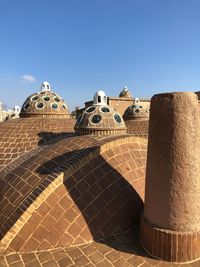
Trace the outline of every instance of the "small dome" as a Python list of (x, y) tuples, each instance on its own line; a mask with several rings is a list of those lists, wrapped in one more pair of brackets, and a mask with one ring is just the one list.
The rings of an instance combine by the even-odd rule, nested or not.
[(130, 98), (132, 98), (132, 95), (127, 86), (125, 86), (121, 92), (120, 91), (119, 97)]
[(66, 105), (64, 101), (60, 96), (55, 93), (50, 91), (50, 86), (48, 82), (44, 82), (41, 86), (41, 90), (37, 93), (35, 93), (28, 97), (22, 106), (21, 112), (20, 113), (20, 117), (33, 117), (37, 116), (48, 117), (64, 117), (69, 118), (70, 116), (67, 105)]
[(101, 90), (99, 90), (99, 92), (98, 90), (94, 96), (93, 104), (96, 105), (107, 105), (107, 98), (105, 92)]
[[(112, 107), (107, 105), (106, 101), (107, 97), (103, 91), (98, 91), (95, 95), (93, 105), (87, 108), (83, 113), (77, 120), (75, 127), (75, 132), (80, 135), (112, 135), (123, 134), (127, 132), (127, 129), (123, 119), (119, 113), (113, 108)], [(99, 97), (100, 95), (101, 99)]]
[(123, 117), (125, 121), (128, 120), (132, 120), (145, 119), (149, 119), (149, 108), (145, 107), (144, 108), (140, 102), (139, 98), (135, 98), (134, 104), (128, 107), (125, 111)]
[(50, 91), (50, 84), (47, 82), (43, 82), (41, 85), (41, 91)]
[(20, 107), (18, 106), (14, 106), (13, 111), (19, 113), (20, 111)]

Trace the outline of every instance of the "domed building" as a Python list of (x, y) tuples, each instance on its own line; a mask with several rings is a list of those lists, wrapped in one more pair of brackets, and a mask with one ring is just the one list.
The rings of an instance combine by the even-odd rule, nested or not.
[(134, 103), (125, 110), (123, 117), (127, 127), (127, 132), (135, 135), (142, 136), (146, 136), (147, 138), (148, 133), (149, 113), (150, 111), (148, 106), (140, 102), (139, 98), (135, 98)]
[(75, 120), (71, 118), (66, 104), (62, 98), (57, 94), (51, 91), (50, 84), (47, 82), (42, 82), (41, 89), (39, 92), (33, 94), (27, 98), (22, 106), (20, 117), (14, 120), (4, 122), (0, 124), (0, 171), (12, 162), (23, 155), (33, 150), (37, 147), (54, 141), (58, 138), (62, 138), (72, 134), (74, 131)]
[(125, 111), (123, 117), (125, 121), (130, 120), (139, 120), (143, 119), (148, 120), (149, 118), (149, 108), (142, 106), (142, 104), (140, 102), (139, 98), (135, 98), (134, 104), (128, 107)]
[(69, 113), (68, 108), (63, 99), (58, 95), (50, 90), (50, 84), (47, 82), (43, 82), (41, 86), (41, 90), (37, 93), (35, 93), (28, 97), (22, 106), (20, 117), (34, 117), (38, 116), (43, 117), (70, 118), (70, 114)]
[(115, 135), (122, 134), (126, 133), (126, 126), (123, 119), (117, 110), (107, 105), (107, 99), (106, 95), (104, 91), (99, 91), (95, 94), (93, 104), (87, 108), (85, 110), (82, 115), (81, 114), (77, 120), (75, 127), (75, 132), (80, 135)]
[(132, 98), (132, 95), (127, 86), (125, 86), (121, 92), (120, 91), (119, 97), (126, 98)]
[[(147, 138), (138, 132), (134, 134), (126, 134), (126, 127), (120, 114), (112, 107), (108, 105), (106, 96), (103, 91), (99, 91), (95, 94), (93, 103), (88, 106), (76, 123), (75, 130), (77, 134), (73, 133), (74, 121), (69, 118), (60, 116), (51, 109), (55, 99), (47, 101), (48, 107), (41, 92), (28, 97), (24, 104), (29, 104), (28, 108), (21, 112), (27, 115), (18, 119), (0, 124), (0, 144), (1, 160), (5, 167), (0, 172), (0, 226), (0, 266), (40, 266), (44, 267), (53, 266), (115, 266), (162, 266), (171, 267), (173, 262), (165, 263), (158, 259), (152, 259), (143, 248), (139, 241), (139, 222), (142, 217), (142, 238), (153, 251), (157, 251), (162, 257), (166, 251), (173, 254), (173, 257), (183, 264), (184, 251), (193, 255), (190, 244), (198, 249), (198, 245), (196, 232), (189, 232), (190, 243), (185, 241), (181, 232), (174, 231), (173, 239), (169, 238), (173, 231), (164, 228), (159, 228), (159, 224), (149, 222), (144, 229), (144, 208), (145, 182), (145, 176), (147, 172), (152, 172), (152, 183), (147, 183), (150, 193), (153, 197), (153, 202), (157, 201), (156, 214), (152, 208), (149, 213), (165, 221), (168, 217), (160, 204), (160, 200), (168, 201), (166, 191), (170, 193), (170, 184), (167, 191), (165, 185), (160, 189), (154, 179), (155, 174), (158, 181), (171, 182), (167, 175), (171, 170), (167, 159), (163, 157), (160, 165), (160, 145), (167, 154), (169, 147), (167, 142), (162, 142), (163, 132), (170, 132), (170, 121), (166, 115), (164, 125), (159, 140), (154, 137), (157, 130), (157, 124), (162, 123), (162, 116), (166, 111), (166, 106), (154, 99), (154, 108), (152, 114), (150, 131), (151, 143), (157, 156), (153, 158), (153, 165), (147, 161)], [(126, 114), (126, 123), (131, 123), (138, 127), (144, 122), (148, 122), (146, 110), (137, 98), (128, 110)], [(168, 170), (165, 181), (160, 178), (160, 169), (156, 173), (157, 167), (163, 166)], [(182, 219), (190, 208), (185, 197), (185, 206), (181, 210)], [(187, 103), (187, 111), (191, 108), (190, 102), (183, 102), (180, 116), (186, 115), (184, 103)], [(44, 84), (45, 97), (55, 97), (47, 94), (50, 88), (49, 84)], [(37, 103), (43, 103), (44, 107), (39, 111), (35, 110)], [(45, 134), (50, 136), (49, 140), (41, 143), (41, 138)], [(195, 103), (194, 114), (199, 114), (198, 103)], [(188, 186), (187, 180), (180, 171), (177, 173), (185, 179), (184, 185)], [(163, 113), (156, 113), (159, 102)], [(190, 113), (188, 123), (193, 126)], [(145, 196), (145, 206), (147, 202), (152, 199)], [(196, 117), (197, 127), (200, 123), (198, 115)], [(180, 144), (178, 138), (175, 143), (180, 149)], [(191, 138), (189, 126), (186, 134)], [(175, 216), (181, 227), (183, 222)], [(182, 130), (185, 121), (180, 119)], [(151, 185), (155, 188), (158, 194), (154, 194)], [(175, 194), (175, 198), (179, 201), (179, 194)], [(180, 113), (180, 105), (177, 105), (178, 113)], [(198, 194), (196, 189), (197, 194), (190, 194), (195, 198)], [(190, 187), (194, 191), (194, 182)], [(188, 169), (192, 164), (185, 164)], [(196, 263), (189, 266), (200, 266)], [(154, 154), (148, 154), (148, 159)], [(176, 202), (171, 202), (171, 208)], [(62, 105), (58, 107), (62, 112)], [(190, 176), (190, 169), (186, 172)], [(176, 245), (176, 254), (173, 250)], [(172, 209), (165, 210), (170, 213)], [(194, 212), (199, 214), (197, 208)], [(185, 145), (190, 150), (191, 146)], [(160, 217), (160, 212), (165, 215)], [(169, 105), (167, 112), (171, 110)], [(169, 135), (165, 135), (168, 141)], [(149, 231), (153, 229), (158, 232)], [(196, 140), (200, 139), (195, 135)], [(33, 96), (38, 98), (33, 100)], [(188, 235), (187, 230), (184, 235)]]
[[(75, 128), (76, 134), (71, 132), (73, 121), (69, 118), (57, 116), (52, 109), (52, 116), (46, 116), (45, 108), (37, 111), (37, 103), (47, 104), (43, 97), (54, 97), (49, 91), (42, 88), (40, 92), (32, 95), (25, 101), (24, 105), (30, 105), (27, 109), (23, 109), (21, 118), (15, 120), (15, 124), (2, 123), (1, 134), (1, 139), (4, 143), (9, 142), (12, 156), (11, 161), (4, 162), (4, 167), (0, 172), (0, 183), (2, 191), (0, 202), (1, 209), (0, 218), (1, 229), (0, 234), (0, 249), (11, 264), (16, 254), (20, 256), (25, 267), (30, 255), (34, 252), (36, 256), (31, 264), (35, 266), (40, 266), (37, 261), (42, 261), (49, 252), (53, 253), (65, 249), (64, 258), (61, 253), (47, 262), (48, 266), (68, 266), (68, 250), (94, 244), (122, 234), (133, 228), (138, 221), (143, 205), (147, 139), (135, 137), (126, 133), (126, 126), (122, 117), (115, 109), (107, 104), (107, 97), (103, 91), (99, 91), (95, 94), (93, 104), (87, 108), (77, 122)], [(72, 256), (73, 266), (86, 266), (85, 255), (83, 261), (79, 262)], [(51, 138), (41, 145), (42, 132), (48, 134), (53, 133)], [(8, 153), (4, 144), (4, 152), (0, 155), (8, 157)], [(51, 111), (52, 105), (49, 99), (48, 104), (48, 115)], [(19, 153), (14, 155), (15, 150)], [(125, 261), (126, 266), (129, 261)], [(95, 248), (94, 253), (98, 252)]]

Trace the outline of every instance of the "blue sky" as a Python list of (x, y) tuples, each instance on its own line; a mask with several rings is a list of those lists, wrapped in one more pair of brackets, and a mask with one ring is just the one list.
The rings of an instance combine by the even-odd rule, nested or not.
[(194, 0), (51, 0), (0, 0), (0, 101), (11, 107), (15, 104), (21, 105), (28, 95), (38, 91), (42, 81), (49, 81), (53, 90), (63, 97), (72, 110), (75, 106), (83, 106), (84, 102), (91, 99), (97, 90), (102, 89), (110, 96), (117, 96), (123, 87), (127, 85), (135, 97), (150, 97), (156, 93), (170, 91), (193, 91), (200, 90), (200, 0)]

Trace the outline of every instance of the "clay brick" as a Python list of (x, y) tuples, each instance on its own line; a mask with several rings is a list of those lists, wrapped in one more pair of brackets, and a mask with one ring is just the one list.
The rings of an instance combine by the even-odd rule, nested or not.
[(51, 207), (45, 202), (43, 202), (37, 210), (37, 214), (38, 212), (42, 217), (46, 217), (44, 216), (50, 211)]
[(112, 149), (110, 149), (106, 152), (106, 156), (108, 160), (109, 159), (115, 156), (115, 154)]
[(38, 260), (33, 260), (35, 261), (28, 262), (26, 265), (26, 267), (41, 267), (41, 266)]
[(59, 205), (65, 209), (71, 206), (72, 202), (72, 201), (66, 194), (58, 203)]
[(19, 261), (20, 261), (20, 259), (19, 255), (15, 253), (16, 254), (11, 254), (6, 257), (6, 259), (8, 263), (9, 264)]
[[(86, 191), (88, 188), (88, 184), (83, 180), (79, 182), (76, 186), (76, 188), (80, 193)], [(77, 177), (81, 177), (83, 176), (79, 176)]]
[(100, 186), (99, 187), (99, 182), (98, 184), (96, 183), (92, 185), (91, 184), (89, 191), (90, 189), (90, 191), (94, 198), (95, 197), (97, 197), (100, 193), (101, 195), (102, 190)]
[(41, 242), (48, 236), (49, 232), (44, 227), (40, 226), (35, 230), (34, 234), (33, 232), (33, 236), (37, 241)]
[(52, 229), (54, 230), (51, 230), (49, 234), (46, 239), (47, 239), (48, 243), (49, 242), (54, 246), (55, 246), (60, 238), (60, 234), (56, 229)]
[[(113, 264), (104, 259), (102, 261), (97, 264), (96, 263), (96, 267), (106, 267), (104, 266), (108, 267), (112, 267), (113, 265)], [(119, 265), (119, 267), (125, 266), (124, 267), (127, 265)]]
[(80, 249), (81, 248), (76, 247), (76, 248), (71, 247), (73, 248), (66, 249), (68, 250), (66, 251), (68, 255), (72, 258), (74, 259), (72, 260), (74, 260), (84, 254), (82, 252)]
[(114, 168), (116, 168), (117, 164), (118, 166), (118, 162), (115, 158), (111, 158), (110, 160), (109, 158), (109, 164)]
[(55, 226), (57, 222), (56, 221), (51, 215), (47, 215), (42, 222), (41, 225), (50, 232), (54, 227)]
[(77, 266), (81, 266), (81, 267), (86, 265), (88, 262), (89, 264), (89, 262), (88, 258), (84, 255), (81, 255), (81, 256), (77, 258), (74, 260), (76, 265)]
[(69, 234), (73, 236), (75, 238), (78, 236), (81, 230), (81, 228), (75, 223), (73, 223), (68, 230)]
[(24, 267), (24, 265), (22, 261), (20, 261), (10, 264), (10, 267)]
[[(85, 206), (89, 205), (90, 202), (94, 200), (94, 198), (92, 194), (88, 191), (87, 191), (80, 197), (82, 198), (80, 198), (83, 203), (85, 204)], [(74, 198), (73, 194), (72, 195)]]
[(73, 207), (71, 207), (64, 213), (64, 217), (68, 222), (72, 223), (78, 215), (77, 213)]
[(70, 257), (67, 256), (63, 258), (58, 261), (58, 263), (60, 267), (64, 267), (69, 266), (73, 264), (72, 259), (71, 261)]
[(80, 197), (81, 193), (74, 187), (70, 190), (70, 195), (71, 195), (73, 199), (78, 199)]
[(83, 215), (81, 214), (80, 213), (77, 219), (76, 218), (76, 222), (82, 230), (83, 228), (84, 230), (84, 228), (86, 225), (86, 221)]
[(25, 241), (21, 238), (17, 236), (12, 240), (12, 241), (10, 245), (11, 248), (16, 251), (20, 251), (18, 250), (24, 245)]
[(2, 257), (0, 257), (0, 266), (3, 267), (7, 267), (8, 266), (5, 259)]
[(93, 237), (87, 225), (84, 230), (80, 233), (80, 235), (84, 240), (88, 241), (92, 239)]
[(50, 215), (51, 215), (57, 220), (59, 220), (62, 215), (63, 215), (64, 211), (64, 209), (60, 207), (60, 206), (56, 204), (52, 210), (50, 211)]
[(26, 252), (31, 251), (37, 250), (40, 244), (35, 238), (31, 237), (24, 245), (20, 250), (23, 251), (28, 251)]
[(69, 233), (64, 233), (60, 239), (58, 243), (59, 245), (63, 246), (67, 246), (71, 245), (74, 239), (72, 238), (73, 237), (68, 234)]
[(69, 227), (70, 223), (66, 220), (65, 220), (64, 216), (63, 218), (62, 216), (58, 222), (57, 221), (56, 228), (60, 234), (63, 234), (68, 227)]
[(33, 228), (29, 227), (29, 224), (25, 224), (20, 231), (19, 230), (18, 236), (24, 240), (27, 240), (30, 236), (32, 233), (34, 229), (34, 226)]
[(12, 212), (12, 211), (14, 207), (14, 205), (10, 203), (7, 202), (7, 200), (5, 200), (5, 204), (4, 205), (1, 201), (1, 210), (3, 213), (3, 214), (7, 215)]
[(42, 253), (38, 254), (38, 257), (41, 264), (42, 262), (42, 264), (46, 262), (48, 262), (54, 259), (53, 258), (53, 257), (50, 252), (40, 252)]
[(37, 212), (34, 212), (28, 221), (29, 224), (36, 229), (37, 226), (42, 219), (42, 215), (41, 217)]
[(14, 191), (10, 198), (11, 203), (12, 202), (16, 202), (14, 201), (21, 195), (16, 191)]
[(67, 189), (62, 185), (58, 187), (54, 192), (60, 197), (63, 195), (66, 195), (67, 193)]
[(104, 259), (102, 254), (100, 252), (96, 251), (95, 253), (90, 255), (90, 257), (89, 257), (92, 263), (96, 265)]
[(28, 184), (32, 187), (34, 187), (39, 183), (40, 179), (39, 180), (36, 176), (30, 175), (30, 177), (26, 180)]
[(63, 258), (66, 257), (66, 253), (62, 248), (61, 250), (57, 250), (52, 252), (53, 257), (53, 259), (54, 257), (57, 262), (58, 260)]
[(112, 251), (105, 255), (105, 256), (110, 262), (114, 262), (118, 260), (121, 256), (120, 254), (113, 250), (114, 251)]
[(43, 250), (50, 249), (54, 248), (53, 245), (48, 242), (49, 241), (43, 240), (38, 249), (39, 250)]

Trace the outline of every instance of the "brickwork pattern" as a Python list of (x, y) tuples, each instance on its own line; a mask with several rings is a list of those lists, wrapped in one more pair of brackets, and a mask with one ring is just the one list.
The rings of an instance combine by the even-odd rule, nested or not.
[(127, 132), (127, 130), (126, 129), (122, 129), (108, 130), (109, 129), (108, 127), (105, 131), (105, 129), (101, 130), (97, 129), (99, 130), (82, 129), (78, 129), (77, 132), (78, 135), (95, 135), (99, 136), (112, 135), (117, 135), (126, 134)]
[(155, 257), (160, 259), (164, 259), (173, 262), (189, 262), (193, 261), (198, 258), (200, 258), (200, 233), (196, 232), (182, 232), (172, 231), (165, 229), (161, 229), (151, 224), (142, 216), (141, 221), (141, 235), (140, 233), (142, 243), (149, 253)]
[(1, 218), (2, 226), (1, 230), (2, 242), (2, 247), (12, 251), (27, 251), (51, 248), (59, 246), (84, 243), (96, 239), (101, 239), (129, 228), (138, 218), (142, 208), (142, 200), (144, 189), (144, 177), (146, 162), (146, 140), (128, 136), (100, 138), (94, 138), (87, 136), (75, 137), (62, 140), (39, 152), (40, 157), (36, 155), (27, 160), (1, 180), (4, 190), (4, 197), (0, 205), (3, 207)]
[(60, 136), (66, 136), (70, 132), (74, 132), (74, 126), (75, 122), (73, 119), (69, 119), (41, 118), (23, 118), (17, 119), (11, 121), (7, 121), (0, 124), (0, 170), (5, 166), (11, 162), (25, 153), (31, 150), (39, 145), (43, 145), (53, 138)]
[(131, 134), (135, 136), (143, 137), (148, 138), (149, 124), (149, 120), (126, 120), (125, 123), (127, 127), (127, 133)]
[(128, 107), (129, 106), (133, 104), (134, 100), (133, 98), (122, 98), (120, 97), (116, 98), (108, 97), (108, 104), (114, 108), (123, 116), (123, 115), (125, 111)]
[(26, 253), (14, 253), (2, 254), (0, 257), (0, 266), (3, 267), (74, 267), (143, 267), (150, 267), (154, 266), (159, 267), (199, 267), (200, 263), (199, 261), (189, 264), (175, 264), (153, 259), (143, 250), (138, 241), (137, 233), (139, 232), (137, 228), (133, 231), (115, 236), (105, 240), (103, 243), (93, 242), (77, 246), (65, 247), (42, 251), (38, 251)]

